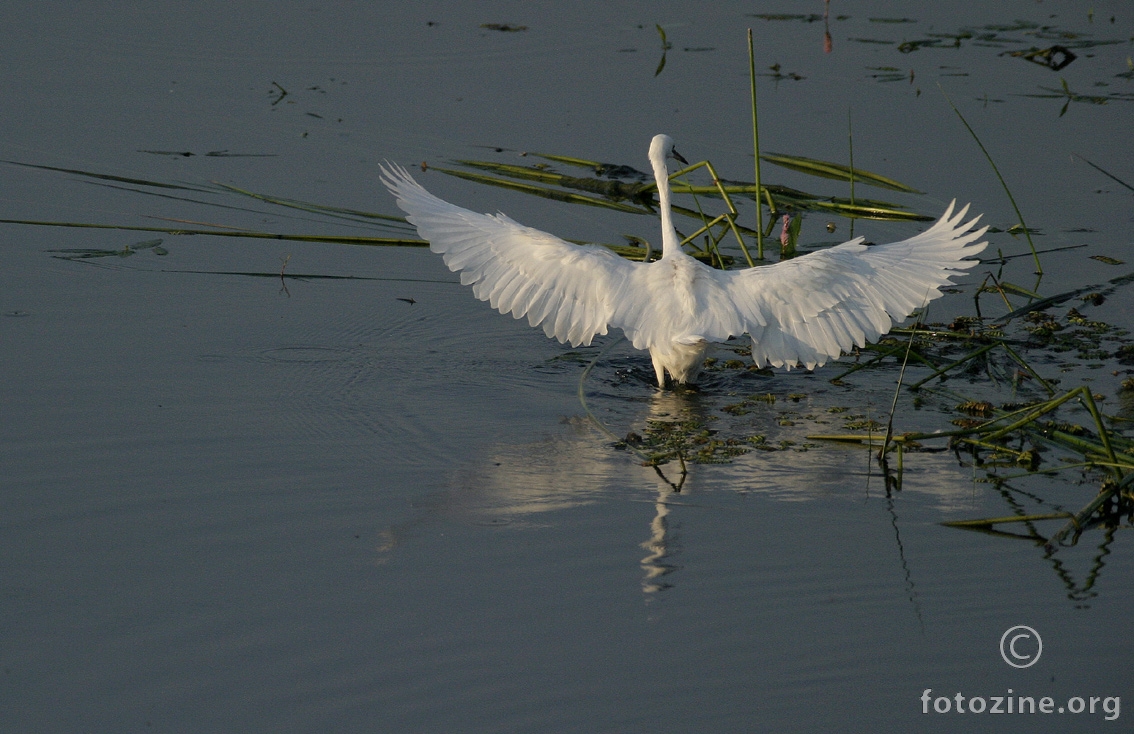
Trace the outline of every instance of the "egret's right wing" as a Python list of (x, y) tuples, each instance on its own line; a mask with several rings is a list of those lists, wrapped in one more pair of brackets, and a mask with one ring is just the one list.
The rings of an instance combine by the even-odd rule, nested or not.
[(607, 333), (616, 298), (634, 265), (603, 247), (573, 245), (545, 232), (523, 226), (502, 214), (479, 214), (436, 198), (417, 183), (402, 167), (392, 163), (389, 168), (381, 166), (382, 180), (433, 251), (441, 254), (450, 271), (459, 271), (462, 285), (472, 285), (474, 295), (504, 313), (511, 313), (516, 319), (526, 316), (532, 326), (542, 325), (546, 335), (575, 346), (589, 344), (595, 335)]

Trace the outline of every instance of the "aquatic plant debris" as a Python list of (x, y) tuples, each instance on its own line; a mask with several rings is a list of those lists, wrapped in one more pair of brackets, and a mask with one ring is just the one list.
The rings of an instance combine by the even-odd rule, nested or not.
[[(767, 21), (800, 21), (810, 23), (822, 21), (826, 18), (821, 14), (796, 14), (752, 13), (747, 16)], [(838, 19), (844, 19), (848, 16), (839, 16)]]
[(149, 250), (154, 254), (160, 256), (168, 255), (168, 250), (161, 246), (163, 242), (162, 238), (125, 245), (121, 250), (109, 249), (79, 248), (50, 249), (44, 251), (52, 254), (55, 258), (67, 260), (81, 260), (106, 257), (118, 257), (123, 258), (131, 256), (141, 251)]
[(661, 39), (662, 53), (659, 63), (655, 71), (654, 76), (657, 77), (665, 68), (668, 50), (672, 49), (672, 44), (668, 41), (666, 32), (661, 25), (654, 25)]
[(1032, 93), (1018, 95), (1023, 97), (1061, 99), (1066, 100), (1059, 113), (1060, 118), (1064, 115), (1072, 102), (1104, 105), (1111, 101), (1134, 101), (1134, 92), (1115, 92), (1107, 94), (1083, 94), (1073, 91), (1065, 79), (1060, 79), (1061, 86), (1057, 89), (1043, 86), (1039, 86), (1045, 93)]
[(1044, 49), (1037, 49), (1033, 48), (1026, 51), (1017, 51), (1005, 52), (1010, 56), (1019, 58), (1048, 68), (1054, 71), (1058, 71), (1066, 67), (1078, 57), (1066, 47), (1059, 45), (1055, 45)]
[(485, 29), (508, 33), (520, 32), (528, 30), (528, 26), (522, 25), (517, 25), (506, 23), (484, 23), (479, 26)]

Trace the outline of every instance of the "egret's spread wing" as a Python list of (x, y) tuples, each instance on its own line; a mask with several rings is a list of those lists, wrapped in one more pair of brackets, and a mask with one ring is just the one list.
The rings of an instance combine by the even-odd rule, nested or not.
[(450, 270), (460, 272), (461, 284), (472, 285), (474, 294), (503, 313), (511, 313), (516, 319), (526, 316), (532, 327), (542, 324), (545, 334), (572, 345), (588, 344), (596, 334), (605, 334), (614, 309), (612, 301), (634, 264), (599, 246), (578, 246), (541, 231), (521, 225), (502, 214), (492, 215), (475, 213), (439, 199), (424, 189), (402, 167), (392, 164), (389, 169), (382, 167), (382, 180), (434, 252), (440, 253)]
[(941, 295), (940, 288), (949, 283), (949, 277), (974, 265), (979, 261), (962, 259), (985, 249), (987, 242), (975, 243), (988, 228), (974, 229), (979, 216), (962, 224), (967, 206), (954, 215), (952, 202), (940, 220), (924, 232), (901, 242), (868, 247), (860, 239), (773, 265), (723, 273), (722, 283), (752, 339), (752, 356), (757, 365), (793, 366), (800, 362), (810, 369), (881, 336), (917, 308)]

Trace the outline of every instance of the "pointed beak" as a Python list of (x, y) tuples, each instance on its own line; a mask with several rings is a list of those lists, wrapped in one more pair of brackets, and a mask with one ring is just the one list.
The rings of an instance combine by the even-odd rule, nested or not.
[(688, 162), (675, 148), (671, 150), (671, 156), (678, 161), (684, 164), (688, 165)]

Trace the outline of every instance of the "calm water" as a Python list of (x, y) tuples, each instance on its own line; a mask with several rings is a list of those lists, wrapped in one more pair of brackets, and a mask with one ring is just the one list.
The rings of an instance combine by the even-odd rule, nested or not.
[[(694, 466), (679, 493), (587, 422), (575, 391), (583, 368), (605, 343), (573, 352), (474, 300), (433, 254), (418, 250), (162, 235), (165, 256), (148, 247), (127, 258), (57, 259), (51, 249), (119, 249), (160, 235), (121, 231), (0, 225), (0, 626), (0, 729), (7, 731), (522, 731), (1125, 730), (1134, 704), (1134, 680), (1122, 634), (1134, 613), (1129, 532), (1093, 532), (1052, 558), (1031, 543), (943, 528), (941, 521), (1084, 506), (1098, 485), (1075, 475), (1026, 485), (1009, 499), (949, 452), (907, 456), (901, 492), (890, 492), (865, 451), (835, 446), (746, 454), (728, 465)], [(483, 158), (525, 163), (515, 153), (536, 150), (643, 166), (649, 136), (665, 130), (691, 160), (710, 158), (725, 177), (751, 176), (744, 28), (754, 27), (759, 70), (778, 64), (782, 78), (760, 77), (762, 145), (771, 151), (845, 161), (848, 111), (853, 119), (855, 164), (926, 190), (925, 196), (867, 192), (933, 214), (955, 196), (1004, 229), (1016, 220), (1002, 189), (937, 86), (950, 94), (998, 161), (1042, 249), (1090, 245), (1045, 256), (1045, 295), (1128, 273), (1089, 254), (1130, 262), (1131, 193), (1072, 155), (1134, 180), (1130, 101), (1073, 101), (1025, 96), (1061, 86), (1085, 95), (1129, 94), (1134, 17), (1125, 3), (995, 3), (832, 3), (829, 21), (763, 20), (746, 13), (823, 13), (823, 3), (627, 3), (578, 9), (553, 2), (392, 6), (253, 3), (77, 5), (62, 13), (15, 6), (1, 9), (0, 159), (203, 188), (216, 181), (275, 196), (393, 214), (396, 208), (377, 182), (376, 163)], [(829, 384), (839, 366), (766, 378), (715, 376), (701, 396), (660, 395), (641, 379), (649, 360), (615, 345), (588, 380), (588, 405), (618, 435), (683, 410), (718, 415), (722, 396), (772, 392), (781, 399), (729, 424), (799, 446), (833, 405), (879, 417), (893, 399), (893, 372)], [(143, 189), (126, 181), (0, 164), (0, 217), (145, 226), (228, 226), (271, 231), (390, 236), (391, 232), (213, 191)], [(624, 232), (656, 239), (656, 221), (559, 204), (428, 173), (421, 180), (440, 196), (573, 238), (614, 241)], [(944, 696), (1121, 697), (1126, 711), (1010, 716), (922, 714), (925, 688)], [(959, 46), (900, 52), (896, 44), (1021, 20), (1052, 28), (1002, 30), (1007, 46), (966, 37)], [(997, 647), (1004, 631), (1023, 623), (1043, 635), (1042, 659), (1025, 670), (1006, 666)], [(1004, 52), (1066, 43), (1079, 58), (1058, 73)], [(1117, 411), (1119, 369), (1068, 372), (1065, 388), (1085, 380)], [(1132, 298), (1122, 289), (1087, 316), (1130, 326)], [(766, 166), (767, 179), (808, 190), (844, 194), (842, 187)], [(901, 428), (941, 427), (949, 417), (902, 402)], [(968, 314), (982, 267), (934, 315)], [(882, 242), (910, 235), (918, 226), (859, 222), (855, 231)], [(1032, 288), (1031, 260), (1016, 259), (1002, 277)], [(997, 233), (991, 245), (1009, 255), (1026, 252), (1025, 242)], [(811, 216), (804, 241), (829, 241), (832, 236)], [(249, 277), (285, 271), (350, 279)], [(661, 74), (657, 23), (671, 42)], [(484, 29), (485, 22), (528, 26), (517, 33)], [(1121, 43), (1081, 48), (1083, 38)]]

